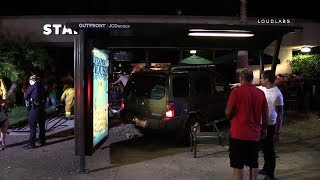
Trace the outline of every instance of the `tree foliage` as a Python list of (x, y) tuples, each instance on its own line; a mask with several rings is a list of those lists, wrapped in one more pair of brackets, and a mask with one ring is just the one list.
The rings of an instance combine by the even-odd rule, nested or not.
[(292, 69), (293, 74), (300, 74), (305, 78), (303, 79), (309, 80), (315, 82), (320, 82), (320, 54), (300, 54), (293, 56), (292, 60), (287, 61), (290, 65)]
[(26, 40), (16, 40), (14, 41), (4, 37), (0, 37), (0, 77), (7, 77), (10, 81), (19, 83), (23, 81), (26, 76), (30, 75), (31, 72), (37, 72), (45, 70), (45, 68), (52, 64), (52, 59), (45, 50), (38, 47)]

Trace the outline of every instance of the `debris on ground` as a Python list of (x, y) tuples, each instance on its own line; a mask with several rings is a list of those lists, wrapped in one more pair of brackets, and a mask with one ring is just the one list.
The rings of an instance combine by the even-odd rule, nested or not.
[(142, 137), (143, 135), (135, 126), (134, 124), (121, 124), (119, 125), (109, 129), (109, 137), (107, 141), (110, 144), (117, 142), (128, 140), (130, 139)]

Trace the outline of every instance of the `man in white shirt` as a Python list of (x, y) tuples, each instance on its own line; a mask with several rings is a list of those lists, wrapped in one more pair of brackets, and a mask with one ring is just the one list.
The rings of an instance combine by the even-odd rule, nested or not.
[(267, 132), (267, 137), (261, 141), (261, 148), (263, 152), (264, 156), (264, 164), (263, 169), (259, 170), (259, 174), (263, 174), (266, 175), (265, 179), (270, 180), (275, 179), (274, 174), (276, 163), (276, 157), (274, 149), (274, 143), (279, 141), (280, 132), (282, 124), (283, 116), (283, 107), (284, 103), (283, 100), (283, 96), (281, 92), (275, 84), (276, 77), (274, 72), (270, 70), (263, 71), (260, 81), (262, 85), (257, 87), (263, 91), (264, 91), (268, 104), (269, 110), (269, 114)]
[[(268, 123), (267, 132), (267, 137), (261, 140), (261, 148), (263, 152), (264, 156), (264, 164), (263, 169), (259, 170), (259, 174), (266, 175), (265, 180), (271, 180), (275, 179), (274, 174), (276, 163), (276, 157), (274, 149), (274, 143), (279, 141), (280, 132), (282, 124), (283, 116), (283, 108), (284, 104), (283, 100), (283, 96), (281, 92), (275, 84), (276, 77), (274, 72), (270, 70), (263, 71), (260, 81), (262, 86), (257, 86), (257, 88), (261, 89), (265, 94), (268, 103), (269, 111)], [(230, 84), (232, 89), (240, 86), (240, 84), (238, 83), (236, 84)]]
[(126, 86), (127, 83), (129, 78), (129, 75), (126, 75), (126, 73), (122, 72), (119, 78), (117, 78), (119, 79), (114, 82), (110, 84), (114, 85), (117, 84), (121, 82), (123, 85), (124, 86)]

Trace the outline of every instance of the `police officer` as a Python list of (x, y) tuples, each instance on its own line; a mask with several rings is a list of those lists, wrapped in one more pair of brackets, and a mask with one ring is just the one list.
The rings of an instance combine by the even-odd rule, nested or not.
[(37, 122), (39, 125), (39, 130), (40, 130), (39, 134), (40, 144), (41, 146), (45, 145), (45, 99), (46, 101), (45, 94), (45, 88), (36, 75), (32, 75), (29, 79), (29, 83), (30, 85), (27, 90), (24, 97), (25, 100), (29, 111), (28, 114), (28, 119), (30, 131), (29, 142), (29, 144), (23, 147), (26, 149), (31, 149), (36, 148), (36, 136)]

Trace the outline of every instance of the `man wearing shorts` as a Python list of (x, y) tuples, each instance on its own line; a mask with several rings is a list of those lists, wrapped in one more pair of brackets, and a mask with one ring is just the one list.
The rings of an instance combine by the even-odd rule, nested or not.
[(230, 165), (234, 170), (234, 175), (236, 180), (240, 180), (244, 179), (244, 165), (250, 167), (250, 180), (256, 180), (258, 176), (258, 155), (260, 138), (264, 138), (266, 134), (268, 111), (268, 104), (264, 92), (252, 85), (253, 77), (253, 71), (248, 69), (243, 69), (240, 73), (239, 78), (241, 85), (240, 87), (233, 90), (230, 95), (225, 112), (226, 116), (232, 119), (231, 123), (230, 136), (231, 134), (229, 151)]

